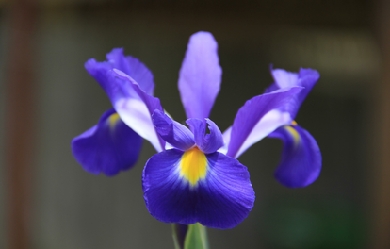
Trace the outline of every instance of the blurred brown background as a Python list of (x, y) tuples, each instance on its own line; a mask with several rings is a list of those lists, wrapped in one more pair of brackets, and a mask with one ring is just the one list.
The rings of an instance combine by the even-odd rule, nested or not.
[(115, 47), (124, 47), (126, 54), (137, 57), (151, 69), (155, 77), (155, 93), (176, 120), (185, 119), (177, 88), (177, 79), (189, 35), (200, 30), (211, 31), (219, 43), (220, 64), (223, 70), (222, 87), (210, 118), (223, 130), (231, 124), (237, 110), (247, 99), (262, 92), (272, 81), (268, 70), (269, 64), (292, 71), (305, 67), (317, 69), (321, 75), (320, 80), (303, 105), (296, 120), (318, 140), (323, 155), (323, 170), (318, 180), (306, 189), (291, 190), (280, 186), (272, 176), (280, 156), (281, 142), (265, 139), (254, 146), (239, 159), (248, 166), (257, 198), (249, 218), (232, 230), (208, 230), (211, 249), (250, 248), (280, 249), (367, 248), (390, 249), (390, 133), (390, 0), (240, 0), (98, 0), (46, 0), (42, 1), (14, 0), (0, 4), (0, 194), (0, 248), (19, 249), (78, 249), (173, 248), (170, 226), (154, 220), (147, 211), (143, 202), (140, 177), (143, 165), (154, 152), (152, 146), (145, 142), (138, 165), (132, 170), (110, 178), (88, 174), (73, 160), (70, 148), (71, 139), (96, 123), (101, 115), (111, 105), (104, 93), (84, 69), (83, 63), (91, 57), (104, 60), (105, 54)]

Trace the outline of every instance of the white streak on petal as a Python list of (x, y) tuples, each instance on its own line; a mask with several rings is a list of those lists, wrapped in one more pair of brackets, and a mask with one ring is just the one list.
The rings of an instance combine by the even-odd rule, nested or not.
[(219, 152), (225, 155), (226, 155), (231, 136), (232, 126), (228, 127), (223, 133), (222, 136), (224, 144), (218, 151)]
[(272, 70), (271, 72), (276, 84), (277, 84), (279, 88), (287, 88), (295, 86), (301, 86), (300, 79), (297, 73), (294, 73), (288, 72), (282, 69), (274, 69), (276, 70)]
[[(253, 128), (251, 132), (248, 137), (239, 149), (236, 155), (236, 159), (242, 154), (250, 147), (255, 143), (261, 140), (267, 136), (277, 128), (283, 125), (290, 124), (292, 120), (290, 114), (287, 112), (283, 112), (279, 110), (275, 109), (268, 112)], [(219, 150), (219, 152), (226, 155), (229, 144), (231, 133), (231, 126), (223, 134), (224, 143), (225, 143), (223, 147)]]
[(137, 99), (120, 99), (116, 101), (115, 106), (116, 111), (119, 113), (123, 122), (134, 130), (140, 136), (146, 140), (150, 141), (153, 145), (157, 152), (161, 152), (162, 150), (161, 145), (159, 141), (156, 133), (154, 127), (150, 113), (145, 104), (141, 100)]

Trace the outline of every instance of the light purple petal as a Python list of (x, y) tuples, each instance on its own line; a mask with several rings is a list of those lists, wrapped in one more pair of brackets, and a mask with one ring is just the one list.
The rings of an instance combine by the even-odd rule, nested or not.
[(194, 138), (192, 133), (186, 126), (182, 125), (177, 122), (172, 120), (172, 119), (162, 112), (156, 109), (152, 117), (153, 119), (154, 125), (157, 132), (165, 141), (170, 143), (174, 147), (184, 151), (195, 145)]
[(278, 87), (279, 89), (284, 88), (290, 88), (296, 86), (301, 86), (300, 81), (299, 75), (297, 73), (293, 73), (286, 71), (282, 69), (273, 69), (272, 68), (271, 73), (274, 79), (275, 83)]
[(100, 119), (99, 123), (80, 135), (73, 139), (72, 144), (72, 152), (77, 161), (82, 165), (83, 169), (92, 174), (98, 174), (102, 173), (109, 176), (115, 175), (124, 170), (131, 168), (137, 162), (142, 142), (141, 137), (129, 127), (123, 123), (117, 115), (114, 109), (109, 109)]
[(286, 71), (282, 69), (274, 69), (273, 70), (271, 66), (271, 73), (275, 81), (265, 92), (269, 92), (281, 89), (290, 87), (297, 86), (303, 87), (302, 91), (298, 94), (294, 98), (290, 105), (286, 105), (284, 111), (288, 111), (293, 119), (295, 119), (301, 105), (304, 100), (309, 92), (310, 92), (317, 82), (319, 78), (319, 74), (316, 70), (310, 69), (301, 69), (299, 73), (294, 73)]
[(278, 181), (286, 187), (293, 188), (305, 187), (315, 181), (320, 173), (322, 162), (321, 154), (317, 143), (310, 133), (297, 125), (288, 125), (279, 128), (269, 135), (269, 137), (281, 139), (284, 143), (283, 153), (281, 162), (275, 172), (275, 176)]
[(206, 226), (223, 229), (234, 227), (245, 219), (248, 215), (253, 206), (255, 197), (247, 168), (238, 162), (236, 159), (227, 157), (217, 152), (207, 155), (207, 171), (205, 177), (199, 180), (196, 186), (192, 186), (181, 174), (180, 163), (184, 153), (181, 151), (173, 149), (159, 153), (149, 159), (145, 166), (142, 179), (144, 194), (144, 199), (149, 212), (157, 219), (163, 222), (169, 223), (188, 224), (200, 223)]
[[(256, 96), (245, 103), (245, 105), (238, 110), (232, 129), (228, 149), (227, 156), (236, 157), (239, 151), (245, 150), (244, 142), (251, 144), (268, 134), (257, 135), (257, 132), (261, 131), (260, 127), (267, 127), (267, 133), (271, 132), (275, 129), (280, 126), (282, 122), (287, 121), (284, 124), (290, 123), (292, 120), (288, 112), (280, 111), (285, 108), (285, 106), (290, 104), (291, 100), (301, 89), (300, 87), (295, 87), (288, 89), (282, 89), (278, 91), (271, 92)], [(265, 115), (271, 111), (273, 111), (270, 120), (272, 121), (268, 121), (269, 117)], [(272, 116), (277, 113), (276, 118)], [(264, 117), (268, 118), (263, 121)]]
[[(155, 109), (163, 111), (159, 99), (148, 94), (141, 90), (136, 82), (129, 76), (118, 70), (115, 69), (107, 72), (107, 78), (109, 83), (106, 91), (114, 107), (121, 117), (123, 121), (142, 137), (152, 143), (157, 151), (162, 151), (165, 147), (165, 143), (157, 134), (154, 128), (154, 125), (151, 117)], [(129, 89), (135, 92), (140, 97), (134, 98), (128, 96)]]
[(187, 118), (196, 118), (200, 119), (208, 117), (219, 91), (222, 71), (219, 65), (218, 51), (218, 45), (211, 33), (205, 32), (199, 32), (191, 35), (187, 48), (187, 52), (180, 71), (178, 87), (179, 87), (182, 102), (185, 108), (187, 114)]

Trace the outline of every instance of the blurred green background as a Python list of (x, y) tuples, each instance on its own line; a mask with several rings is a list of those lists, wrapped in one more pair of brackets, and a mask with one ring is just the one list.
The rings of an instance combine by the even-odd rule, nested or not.
[[(105, 59), (105, 54), (115, 47), (123, 47), (126, 54), (139, 58), (151, 69), (155, 77), (155, 95), (160, 98), (164, 107), (177, 121), (185, 121), (185, 115), (177, 88), (178, 74), (190, 34), (202, 30), (212, 32), (219, 44), (220, 63), (223, 71), (221, 90), (210, 117), (224, 130), (233, 122), (237, 109), (253, 96), (261, 93), (272, 81), (268, 65), (296, 72), (302, 67), (316, 68), (322, 76), (302, 107), (296, 120), (316, 138), (322, 152), (323, 168), (319, 179), (308, 188), (291, 190), (283, 187), (273, 178), (273, 172), (278, 163), (282, 147), (279, 141), (266, 139), (256, 144), (239, 159), (248, 167), (256, 194), (255, 206), (249, 217), (241, 224), (230, 230), (208, 229), (211, 249), (247, 248), (288, 249), (388, 248), (389, 217), (380, 212), (390, 210), (386, 195), (389, 185), (378, 176), (388, 177), (386, 148), (387, 135), (381, 132), (388, 126), (386, 106), (381, 100), (386, 98), (386, 52), (386, 13), (390, 14), (386, 1), (353, 0), (265, 0), (261, 1), (205, 0), (146, 0), (130, 1), (108, 0), (54, 0), (36, 1), (16, 0), (12, 2), (2, 2), (0, 16), (0, 144), (0, 209), (0, 248), (41, 249), (173, 248), (170, 226), (156, 221), (146, 210), (142, 196), (141, 173), (143, 165), (154, 152), (152, 146), (145, 141), (137, 167), (114, 177), (96, 176), (85, 173), (72, 157), (70, 146), (71, 139), (95, 124), (110, 104), (104, 93), (82, 65), (88, 58)], [(31, 94), (33, 104), (19, 112), (21, 116), (31, 115), (30, 123), (23, 124), (21, 129), (31, 135), (27, 148), (20, 144), (20, 157), (24, 157), (24, 149), (30, 153), (26, 155), (27, 165), (18, 165), (19, 174), (24, 174), (28, 180), (19, 184), (13, 180), (12, 169), (14, 161), (8, 157), (9, 130), (12, 125), (13, 103), (24, 103), (23, 94)], [(22, 206), (23, 229), (10, 230), (10, 210), (14, 201)], [(31, 60), (30, 68), (18, 67), (12, 72), (12, 59), (20, 49), (30, 48), (25, 60)], [(32, 14), (25, 23), (34, 22), (33, 31), (24, 29), (13, 16), (22, 9)], [(32, 72), (18, 87), (12, 88), (12, 75), (22, 75), (27, 71)], [(18, 203), (10, 193), (21, 193), (24, 202)], [(30, 32), (27, 38), (13, 39), (19, 32)], [(14, 246), (13, 240), (24, 241), (23, 246)], [(22, 84), (28, 84), (33, 89), (24, 88)], [(27, 193), (17, 188), (28, 188)]]

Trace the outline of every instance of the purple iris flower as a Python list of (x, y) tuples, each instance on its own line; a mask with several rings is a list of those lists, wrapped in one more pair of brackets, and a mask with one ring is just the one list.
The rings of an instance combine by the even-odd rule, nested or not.
[[(93, 174), (98, 174), (103, 173), (110, 176), (132, 167), (137, 162), (142, 143), (142, 138), (132, 129), (124, 123), (115, 109), (111, 108), (103, 114), (98, 124), (92, 127), (85, 132), (73, 139), (72, 144), (73, 155), (86, 171)], [(137, 59), (129, 56), (124, 58), (122, 49), (113, 49), (107, 56), (107, 61), (103, 62), (98, 62), (94, 59), (89, 60), (84, 64), (90, 75), (93, 76), (103, 89), (113, 98), (119, 97), (121, 93), (112, 88), (112, 83), (105, 73), (115, 68), (124, 72), (130, 75), (135, 79), (146, 93), (153, 94), (154, 88), (153, 76), (149, 69)], [(128, 88), (124, 94), (133, 101), (133, 106), (138, 106), (141, 101), (137, 93)]]
[[(268, 135), (268, 137), (281, 139), (284, 143), (282, 158), (279, 166), (274, 173), (277, 180), (282, 184), (287, 187), (293, 188), (304, 187), (314, 182), (317, 178), (321, 170), (322, 160), (321, 154), (317, 143), (310, 133), (297, 124), (294, 120), (291, 123), (280, 127)], [(271, 73), (274, 79), (275, 83), (270, 86), (266, 91), (281, 89), (286, 87), (299, 86), (303, 87), (302, 91), (294, 97), (293, 102), (284, 110), (290, 112), (291, 118), (295, 119), (300, 106), (307, 95), (311, 91), (320, 76), (317, 71), (310, 69), (301, 69), (299, 73), (292, 73), (279, 69), (273, 70), (271, 69)]]
[[(222, 73), (217, 52), (218, 46), (212, 35), (206, 32), (199, 32), (191, 36), (179, 76), (179, 89), (187, 117), (186, 125), (180, 124), (167, 115), (161, 105), (159, 99), (153, 96), (153, 81), (150, 81), (151, 74), (143, 64), (128, 57), (124, 57), (120, 50), (114, 50), (108, 54), (106, 62), (87, 61), (86, 67), (105, 90), (121, 122), (128, 126), (130, 130), (152, 143), (158, 153), (153, 156), (147, 161), (142, 174), (142, 182), (145, 203), (149, 211), (156, 219), (167, 223), (190, 224), (197, 223), (216, 228), (231, 228), (244, 220), (252, 209), (255, 197), (247, 168), (236, 159), (254, 143), (268, 136), (281, 139), (285, 142), (282, 162), (276, 173), (277, 180), (289, 187), (302, 187), (313, 182), (318, 175), (321, 164), (321, 160), (317, 144), (310, 134), (298, 126), (293, 124), (296, 113), (304, 98), (317, 81), (319, 75), (313, 70), (306, 69), (297, 74), (288, 73), (282, 70), (271, 70), (276, 82), (263, 94), (256, 96), (249, 100), (238, 111), (233, 124), (222, 134), (217, 125), (208, 118), (210, 112), (219, 91)], [(113, 139), (105, 133), (98, 140), (90, 136), (88, 131), (77, 138), (73, 142), (75, 158), (89, 158), (88, 162), (92, 162), (97, 150), (102, 153), (98, 156), (111, 158), (115, 156), (108, 149), (95, 148), (83, 150), (82, 145), (74, 146), (82, 139), (89, 140), (106, 148), (105, 139)], [(117, 150), (116, 157), (122, 157), (121, 145), (127, 146), (128, 154), (137, 154), (139, 150), (138, 144), (124, 143), (131, 138), (118, 135), (118, 143), (114, 146)], [(118, 168), (117, 161), (112, 161), (112, 168)], [(78, 159), (86, 170), (92, 165), (86, 166)]]

